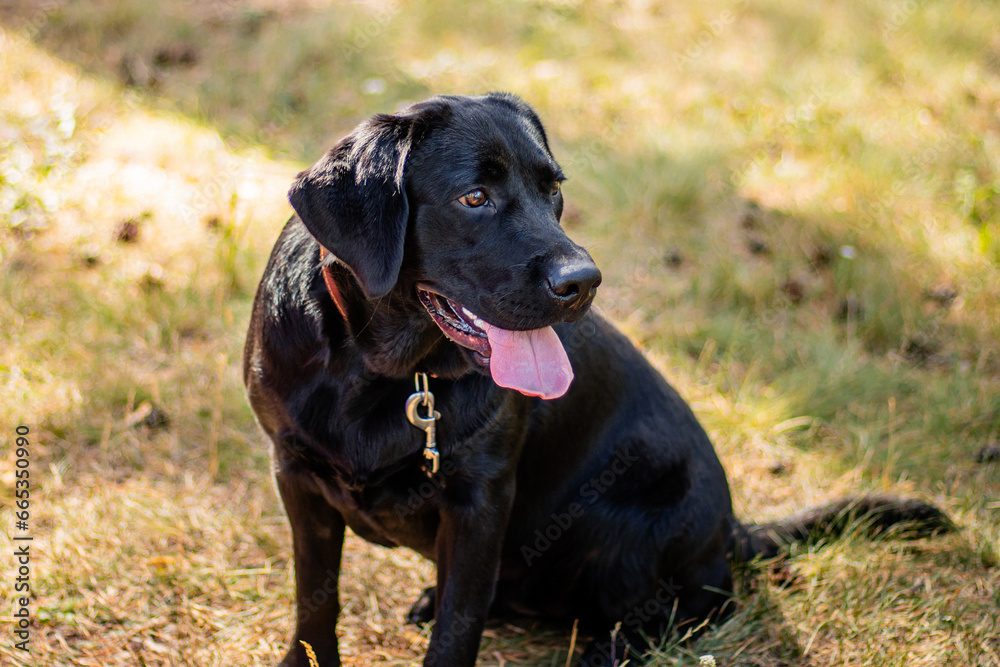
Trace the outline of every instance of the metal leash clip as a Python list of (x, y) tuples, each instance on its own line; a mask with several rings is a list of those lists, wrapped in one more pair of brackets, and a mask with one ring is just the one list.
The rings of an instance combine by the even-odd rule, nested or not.
[[(419, 372), (415, 374), (416, 391), (407, 400), (405, 410), (407, 418), (411, 424), (425, 431), (426, 435), (426, 441), (423, 451), (423, 455), (426, 460), (423, 467), (425, 471), (429, 476), (438, 472), (440, 465), (440, 456), (436, 446), (436, 421), (441, 415), (434, 410), (434, 395), (429, 391), (427, 374)], [(426, 407), (427, 417), (421, 417), (417, 409), (421, 406)]]

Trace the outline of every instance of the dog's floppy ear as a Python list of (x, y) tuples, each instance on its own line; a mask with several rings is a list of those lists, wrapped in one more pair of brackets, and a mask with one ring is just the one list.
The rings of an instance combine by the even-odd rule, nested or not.
[(352, 272), (368, 298), (376, 298), (387, 294), (396, 282), (401, 265), (409, 209), (404, 182), (406, 162), (410, 151), (436, 120), (442, 120), (447, 109), (443, 102), (428, 101), (408, 108), (395, 115), (379, 114), (364, 122), (309, 169), (300, 173), (289, 191), (289, 200), (299, 217), (316, 240)]

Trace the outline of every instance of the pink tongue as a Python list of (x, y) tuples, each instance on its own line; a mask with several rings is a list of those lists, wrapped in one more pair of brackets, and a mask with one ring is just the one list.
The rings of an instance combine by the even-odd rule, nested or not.
[(516, 390), (526, 395), (550, 399), (558, 398), (566, 393), (574, 376), (568, 357), (557, 335), (551, 326), (529, 331), (511, 331), (485, 324), (485, 328), (491, 348), (490, 367), (492, 377), (499, 386)]

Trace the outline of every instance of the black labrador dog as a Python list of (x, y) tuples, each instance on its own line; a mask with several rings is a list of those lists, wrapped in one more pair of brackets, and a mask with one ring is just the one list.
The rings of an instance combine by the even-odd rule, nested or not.
[(292, 527), (298, 626), (282, 666), (308, 665), (300, 640), (310, 643), (323, 666), (340, 665), (335, 627), (339, 611), (337, 584), (346, 525), (372, 543), (411, 548), (437, 563), (437, 580), (410, 612), (413, 621), (435, 620), (425, 666), (474, 666), (486, 616), (502, 612), (574, 619), (594, 637), (580, 664), (610, 665), (630, 648), (641, 654), (647, 637), (725, 612), (734, 561), (777, 554), (781, 543), (834, 529), (856, 514), (870, 513), (879, 527), (910, 520), (929, 532), (947, 528), (947, 518), (927, 504), (874, 498), (845, 501), (775, 524), (743, 525), (734, 517), (726, 475), (706, 434), (687, 405), (626, 338), (590, 308), (602, 276), (589, 255), (560, 229), (563, 177), (538, 116), (516, 96), (495, 93), (476, 97), (441, 96), (365, 121), (297, 179), (288, 193), (295, 212), (278, 239), (257, 292), (245, 350), (244, 370), (250, 403), (273, 445), (277, 485)]

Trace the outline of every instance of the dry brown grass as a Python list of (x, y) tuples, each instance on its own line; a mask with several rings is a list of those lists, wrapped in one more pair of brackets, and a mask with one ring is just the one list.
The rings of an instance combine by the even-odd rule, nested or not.
[[(294, 172), (365, 114), (432, 92), (511, 88), (541, 109), (569, 172), (567, 226), (592, 249), (607, 278), (599, 301), (689, 399), (718, 445), (741, 517), (769, 518), (846, 493), (875, 490), (920, 496), (942, 504), (964, 528), (957, 536), (911, 544), (854, 539), (794, 555), (791, 581), (762, 574), (740, 589), (735, 617), (694, 644), (667, 643), (651, 663), (693, 665), (710, 653), (720, 665), (999, 665), (1000, 482), (996, 465), (975, 462), (976, 451), (1000, 439), (1000, 258), (995, 252), (1000, 175), (996, 9), (978, 4), (920, 5), (897, 28), (881, 33), (892, 9), (873, 4), (802, 7), (781, 0), (745, 8), (681, 68), (673, 61), (730, 7), (720, 0), (697, 8), (641, 3), (483, 5), (474, 14), (455, 3), (347, 7), (323, 2), (259, 2), (250, 10), (223, 1), (169, 5), (132, 1), (65, 4), (42, 14), (35, 3), (6, 3), (0, 17), (0, 283), (0, 525), (12, 526), (13, 453), (7, 437), (20, 422), (32, 428), (33, 636), (30, 660), (14, 649), (3, 624), (0, 661), (18, 665), (273, 665), (286, 649), (291, 627), (292, 578), (288, 530), (270, 479), (267, 451), (243, 397), (239, 356), (252, 293), (266, 254), (288, 211), (283, 194)], [(372, 546), (351, 535), (345, 551), (340, 636), (345, 665), (418, 664), (428, 636), (402, 621), (409, 605), (433, 578), (433, 566), (409, 552)], [(479, 664), (565, 664), (572, 629), (525, 623), (489, 626)], [(347, 58), (328, 45), (375, 21), (373, 45)], [(123, 62), (154, 77), (122, 88)], [(0, 560), (2, 605), (11, 605), (7, 563)], [(196, 63), (155, 65), (193, 47)], [(841, 321), (837, 311), (847, 298), (864, 309)], [(133, 242), (115, 240), (129, 219), (139, 231)], [(481, 20), (495, 27), (490, 37), (463, 29)], [(365, 94), (364, 85), (379, 80), (386, 93)], [(855, 248), (856, 260), (841, 258), (841, 246)], [(747, 223), (748, 199), (760, 204)]]

